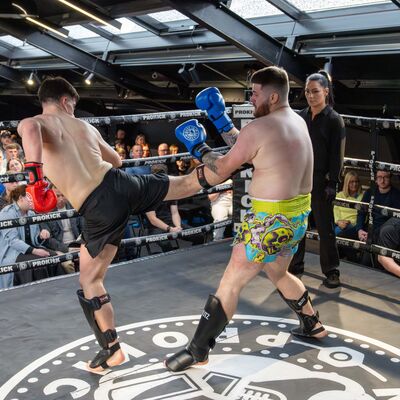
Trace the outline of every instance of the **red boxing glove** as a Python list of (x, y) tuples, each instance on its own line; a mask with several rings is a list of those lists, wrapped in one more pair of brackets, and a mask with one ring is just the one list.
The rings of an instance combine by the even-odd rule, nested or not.
[(57, 203), (57, 198), (54, 191), (48, 188), (48, 184), (43, 178), (43, 174), (42, 163), (34, 162), (26, 162), (25, 165), (25, 169), (28, 173), (28, 183), (26, 191), (28, 197), (29, 197), (35, 211), (40, 213), (44, 213), (48, 212), (52, 210), (56, 207)]

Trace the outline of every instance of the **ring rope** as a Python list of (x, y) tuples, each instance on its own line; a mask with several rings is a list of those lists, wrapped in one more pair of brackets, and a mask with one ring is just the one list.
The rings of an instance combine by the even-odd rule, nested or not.
[[(126, 123), (135, 123), (149, 121), (174, 120), (188, 118), (196, 118), (207, 117), (206, 111), (198, 110), (175, 111), (167, 112), (149, 113), (101, 117), (81, 117), (80, 119), (89, 123), (95, 126), (110, 126), (111, 124)], [(342, 114), (346, 126), (353, 126), (369, 128), (374, 120), (378, 129), (391, 129), (400, 130), (400, 119), (389, 119), (366, 117)], [(0, 121), (0, 129), (12, 129), (18, 127), (19, 120), (9, 120), (7, 121)], [(226, 112), (231, 115), (233, 111), (232, 107), (227, 107)], [(250, 105), (245, 103), (237, 106), (239, 107), (244, 106), (245, 107)]]
[[(213, 231), (215, 229), (227, 226), (232, 224), (232, 219), (225, 220), (192, 228), (185, 229), (179, 232), (175, 232), (163, 234), (150, 235), (121, 240), (121, 246), (139, 246), (143, 244), (155, 243), (164, 240), (181, 238), (191, 236), (200, 233), (205, 233)], [(66, 261), (70, 261), (79, 258), (79, 251), (75, 251), (59, 255), (42, 258), (0, 266), (0, 275), (32, 269), (54, 265)]]

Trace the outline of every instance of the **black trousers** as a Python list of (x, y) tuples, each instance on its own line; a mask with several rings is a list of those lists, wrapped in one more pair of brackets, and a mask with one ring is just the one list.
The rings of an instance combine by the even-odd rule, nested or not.
[[(340, 263), (334, 228), (333, 204), (325, 199), (324, 185), (316, 185), (312, 191), (311, 204), (312, 214), (320, 239), (320, 263), (322, 272), (327, 276), (330, 273), (338, 269)], [(289, 272), (294, 273), (300, 273), (304, 271), (305, 243), (306, 239), (305, 236), (299, 244), (299, 247), (293, 258), (289, 267)]]

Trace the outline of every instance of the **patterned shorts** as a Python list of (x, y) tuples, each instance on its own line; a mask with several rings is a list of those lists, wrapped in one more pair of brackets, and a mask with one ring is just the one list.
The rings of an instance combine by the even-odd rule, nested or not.
[(261, 263), (272, 262), (279, 256), (292, 256), (297, 250), (298, 244), (304, 236), (307, 228), (308, 216), (311, 209), (311, 194), (306, 195), (300, 195), (288, 200), (283, 200), (278, 202), (274, 202), (252, 199), (252, 207), (245, 215), (241, 226), (235, 237), (233, 245), (244, 242), (245, 246), (247, 259), (252, 262)]

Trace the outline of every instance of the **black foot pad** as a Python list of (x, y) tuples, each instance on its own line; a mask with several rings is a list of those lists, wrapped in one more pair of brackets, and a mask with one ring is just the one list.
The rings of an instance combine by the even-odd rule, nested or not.
[[(199, 362), (195, 360), (192, 355), (187, 349), (183, 349), (170, 357), (165, 361), (165, 365), (170, 371), (175, 372), (179, 372), (184, 370), (188, 368), (193, 365), (198, 363)], [(208, 361), (206, 360), (202, 362), (200, 363), (205, 363)]]
[(89, 367), (93, 369), (94, 369), (100, 366), (104, 369), (110, 368), (110, 367), (107, 363), (107, 361), (116, 351), (120, 349), (120, 345), (119, 343), (115, 343), (114, 345), (107, 349), (103, 349), (99, 351), (92, 361), (90, 362)]
[(320, 338), (314, 336), (324, 331), (325, 329), (322, 325), (321, 327), (314, 329), (310, 331), (306, 331), (303, 329), (299, 327), (297, 328), (293, 328), (291, 331), (292, 334), (296, 336), (304, 337), (309, 338), (319, 339)]

